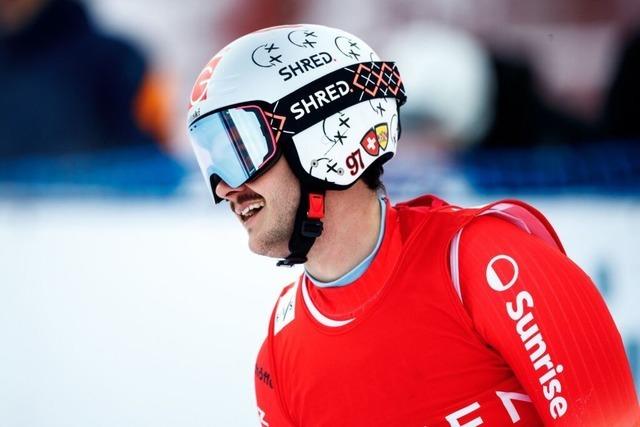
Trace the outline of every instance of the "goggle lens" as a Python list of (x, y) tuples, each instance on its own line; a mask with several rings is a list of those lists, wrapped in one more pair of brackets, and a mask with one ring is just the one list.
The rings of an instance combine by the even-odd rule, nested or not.
[(235, 188), (240, 186), (252, 178), (275, 154), (276, 145), (265, 116), (261, 109), (256, 106), (244, 106), (216, 112), (200, 118), (189, 127), (189, 134), (201, 170), (207, 181), (215, 174), (228, 185)]

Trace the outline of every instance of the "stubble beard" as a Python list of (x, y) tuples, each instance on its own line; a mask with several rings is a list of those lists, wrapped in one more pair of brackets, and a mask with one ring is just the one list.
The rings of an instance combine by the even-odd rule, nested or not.
[(259, 255), (276, 258), (283, 258), (289, 255), (289, 243), (293, 230), (298, 205), (299, 195), (296, 197), (291, 191), (285, 194), (281, 194), (268, 204), (268, 212), (263, 212), (269, 215), (265, 220), (261, 230), (256, 230), (254, 234), (249, 236), (249, 246), (251, 251)]

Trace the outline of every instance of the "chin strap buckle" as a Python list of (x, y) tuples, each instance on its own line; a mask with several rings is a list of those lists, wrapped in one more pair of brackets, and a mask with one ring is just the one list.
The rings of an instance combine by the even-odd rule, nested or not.
[(313, 238), (317, 238), (322, 234), (323, 228), (323, 224), (321, 220), (324, 216), (325, 212), (324, 199), (324, 194), (314, 193), (309, 193), (308, 198), (308, 209), (306, 213), (307, 218), (302, 221), (301, 233), (304, 237)]
[(315, 238), (319, 237), (322, 233), (323, 229), (323, 223), (318, 220), (305, 220), (302, 222), (301, 233), (304, 237)]
[(308, 198), (308, 203), (307, 218), (302, 222), (301, 233), (303, 236), (311, 238), (317, 238), (322, 234), (323, 228), (323, 224), (321, 220), (324, 216), (325, 212), (324, 199), (324, 195), (316, 193), (309, 193)]
[(289, 243), (290, 255), (283, 259), (277, 262), (277, 266), (286, 266), (291, 267), (297, 264), (304, 264), (307, 260), (306, 256), (317, 237), (321, 235), (323, 231), (323, 224), (321, 220), (325, 217), (325, 199), (323, 191), (317, 192), (312, 192), (306, 191), (303, 187), (301, 201), (304, 201), (305, 193), (307, 199), (306, 207), (303, 202), (299, 207), (296, 216), (296, 220), (293, 233)]
[(308, 200), (308, 205), (307, 218), (312, 219), (319, 220), (323, 218), (325, 213), (324, 198), (324, 194), (313, 193), (309, 193)]

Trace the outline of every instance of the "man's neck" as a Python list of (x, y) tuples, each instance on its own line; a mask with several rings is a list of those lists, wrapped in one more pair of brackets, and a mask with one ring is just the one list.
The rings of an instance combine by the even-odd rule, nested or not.
[(336, 280), (351, 270), (370, 254), (376, 245), (380, 224), (380, 203), (375, 192), (367, 188), (365, 184), (360, 181), (346, 191), (328, 191), (325, 198), (325, 213), (323, 234), (317, 239), (308, 256), (308, 260), (305, 266), (308, 273), (318, 280), (326, 282)]

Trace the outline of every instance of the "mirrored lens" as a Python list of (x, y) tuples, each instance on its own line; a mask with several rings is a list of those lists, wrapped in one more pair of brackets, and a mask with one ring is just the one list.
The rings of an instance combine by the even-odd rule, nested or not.
[(269, 158), (273, 156), (275, 149), (275, 143), (266, 125), (263, 113), (258, 107), (251, 106), (220, 111), (204, 117), (191, 125), (189, 130), (192, 143), (201, 169), (207, 182), (212, 174), (216, 174), (231, 187), (238, 187), (251, 178)]

